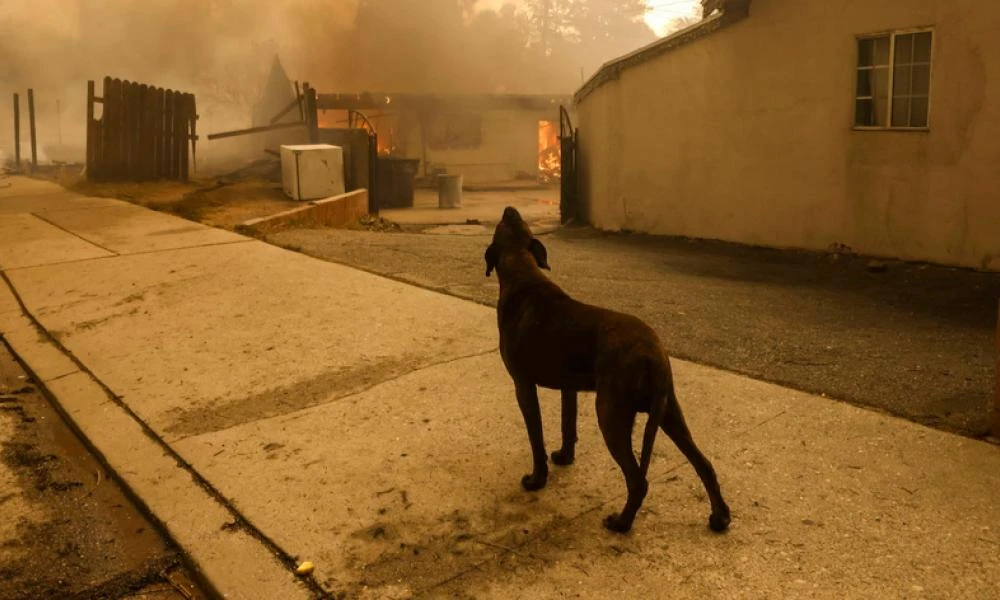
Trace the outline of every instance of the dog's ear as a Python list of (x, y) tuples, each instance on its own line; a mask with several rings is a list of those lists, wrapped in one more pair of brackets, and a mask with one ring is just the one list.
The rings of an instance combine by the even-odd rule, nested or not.
[(543, 244), (536, 238), (532, 238), (529, 244), (528, 249), (535, 259), (538, 266), (542, 269), (551, 270), (549, 265), (547, 262), (547, 251)]
[(486, 269), (485, 276), (490, 277), (491, 273), (496, 267), (499, 260), (499, 248), (494, 244), (490, 244), (487, 248), (484, 256), (486, 264)]

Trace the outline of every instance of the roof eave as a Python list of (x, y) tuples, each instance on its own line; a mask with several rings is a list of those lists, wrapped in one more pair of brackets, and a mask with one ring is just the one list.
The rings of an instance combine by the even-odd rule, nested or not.
[(579, 103), (594, 91), (607, 82), (619, 79), (621, 72), (642, 63), (647, 62), (679, 47), (691, 43), (741, 20), (749, 16), (749, 10), (752, 0), (727, 0), (722, 11), (706, 18), (699, 22), (641, 48), (603, 64), (594, 75), (589, 78), (574, 95), (574, 102)]

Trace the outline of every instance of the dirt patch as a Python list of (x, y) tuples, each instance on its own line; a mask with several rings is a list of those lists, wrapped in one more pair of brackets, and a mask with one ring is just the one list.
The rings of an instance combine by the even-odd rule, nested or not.
[(113, 198), (126, 201), (155, 210), (166, 212), (212, 226), (233, 230), (237, 224), (250, 219), (267, 216), (301, 206), (301, 203), (290, 200), (283, 193), (280, 182), (280, 172), (276, 180), (272, 161), (263, 161), (226, 175), (211, 177), (193, 176), (188, 183), (169, 181), (137, 182), (92, 182), (87, 180), (79, 165), (61, 165), (39, 169), (32, 176), (56, 182), (71, 191), (88, 196)]
[(7, 599), (50, 598), (98, 599), (134, 597), (154, 593), (165, 600), (206, 597), (194, 584), (182, 565), (180, 555), (136, 508), (118, 485), (64, 423), (4, 344), (0, 344), (0, 447), (0, 513), (4, 514), (0, 531), (0, 597)]
[(376, 361), (354, 368), (345, 368), (327, 372), (285, 387), (269, 389), (255, 395), (237, 400), (217, 398), (195, 407), (171, 410), (172, 423), (165, 428), (166, 433), (181, 437), (192, 436), (236, 426), (245, 423), (287, 414), (350, 395), (359, 393), (383, 382), (431, 365), (429, 359), (416, 355), (404, 355), (400, 357)]

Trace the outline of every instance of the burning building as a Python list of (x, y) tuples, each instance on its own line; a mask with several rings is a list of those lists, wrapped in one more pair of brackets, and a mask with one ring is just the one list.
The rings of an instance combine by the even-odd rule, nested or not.
[(559, 146), (558, 129), (559, 107), (570, 103), (570, 97), (534, 95), (489, 94), (477, 95), (443, 95), (383, 93), (321, 94), (317, 96), (318, 121), (321, 128), (340, 128), (358, 126), (359, 113), (377, 134), (380, 155), (419, 161), (418, 175), (426, 178), (441, 172), (462, 174), (467, 183), (529, 179), (550, 182), (559, 178)]

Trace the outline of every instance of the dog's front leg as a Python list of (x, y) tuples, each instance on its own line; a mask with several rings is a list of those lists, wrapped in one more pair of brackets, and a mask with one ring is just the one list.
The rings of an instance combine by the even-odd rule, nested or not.
[(541, 489), (546, 485), (548, 472), (547, 459), (544, 443), (541, 417), (536, 385), (528, 383), (515, 383), (517, 401), (525, 422), (532, 451), (533, 465), (533, 472), (523, 477), (521, 482), (524, 489), (530, 491)]
[(577, 402), (577, 391), (563, 389), (561, 393), (561, 411), (562, 447), (552, 453), (553, 463), (562, 466), (568, 466), (574, 462), (575, 454), (575, 444), (577, 440), (576, 429), (578, 407)]

